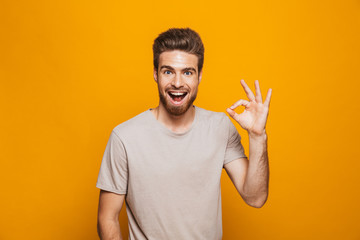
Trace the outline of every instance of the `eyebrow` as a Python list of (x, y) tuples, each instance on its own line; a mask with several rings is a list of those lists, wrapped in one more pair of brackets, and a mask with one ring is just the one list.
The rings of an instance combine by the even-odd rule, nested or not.
[(174, 68), (168, 65), (162, 65), (160, 68), (160, 70), (164, 68), (172, 70), (176, 70)]
[(184, 68), (183, 71), (194, 71), (196, 74), (196, 69), (192, 67), (187, 67), (189, 68)]
[[(160, 68), (160, 70), (166, 68), (166, 69), (175, 70), (172, 66), (166, 65), (162, 65)], [(196, 69), (192, 67), (188, 67), (181, 70), (184, 71), (194, 71), (196, 74)]]

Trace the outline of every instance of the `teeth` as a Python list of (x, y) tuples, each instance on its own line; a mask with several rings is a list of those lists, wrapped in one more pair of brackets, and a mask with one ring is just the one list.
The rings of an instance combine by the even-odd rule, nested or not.
[(171, 92), (171, 94), (177, 96), (181, 96), (185, 94), (184, 92)]

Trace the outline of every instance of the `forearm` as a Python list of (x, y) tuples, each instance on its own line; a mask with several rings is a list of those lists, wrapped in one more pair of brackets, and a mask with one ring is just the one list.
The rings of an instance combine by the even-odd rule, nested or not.
[(122, 236), (121, 235), (120, 226), (118, 221), (113, 220), (99, 219), (98, 224), (98, 234), (101, 240), (123, 240)]
[(243, 189), (245, 198), (249, 205), (256, 207), (260, 207), (266, 202), (268, 194), (269, 174), (269, 169), (267, 147), (267, 136), (265, 130), (263, 135), (255, 135), (249, 134), (249, 163)]

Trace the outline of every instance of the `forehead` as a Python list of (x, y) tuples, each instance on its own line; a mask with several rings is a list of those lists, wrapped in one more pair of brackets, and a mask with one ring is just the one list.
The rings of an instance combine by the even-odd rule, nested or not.
[(161, 65), (166, 65), (171, 66), (174, 68), (186, 68), (191, 67), (197, 69), (198, 59), (196, 55), (188, 53), (183, 51), (178, 50), (175, 50), (171, 51), (167, 51), (160, 54), (159, 59), (159, 67), (163, 66)]

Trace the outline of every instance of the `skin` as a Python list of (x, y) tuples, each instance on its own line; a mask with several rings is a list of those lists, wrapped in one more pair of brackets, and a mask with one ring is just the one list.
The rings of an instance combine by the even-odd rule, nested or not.
[[(265, 101), (263, 102), (258, 80), (255, 81), (255, 89), (256, 95), (254, 95), (243, 79), (241, 80), (241, 84), (248, 98), (248, 100), (241, 99), (232, 105), (227, 111), (232, 118), (244, 129), (247, 130), (249, 137), (249, 161), (245, 158), (241, 158), (224, 165), (226, 171), (240, 195), (248, 205), (258, 208), (262, 207), (266, 202), (268, 195), (269, 169), (267, 147), (267, 136), (265, 128), (268, 115), (272, 89), (268, 90)], [(246, 107), (241, 114), (237, 114), (234, 110), (240, 106)]]
[(99, 203), (98, 210), (98, 219), (97, 226), (98, 234), (101, 240), (123, 240), (120, 228), (119, 221), (119, 215), (122, 208), (124, 202), (125, 196), (124, 194), (117, 194), (110, 192), (105, 191), (100, 189)]
[[(265, 101), (263, 102), (260, 89), (259, 82), (255, 80), (255, 91), (256, 95), (254, 95), (243, 79), (241, 84), (249, 100), (241, 99), (232, 105), (227, 111), (232, 118), (244, 129), (249, 133), (249, 160), (246, 158), (240, 158), (224, 165), (226, 171), (240, 195), (248, 205), (258, 208), (262, 207), (267, 200), (268, 194), (269, 173), (267, 147), (267, 135), (265, 129), (267, 119), (269, 111), (269, 107), (272, 89), (269, 89)], [(159, 57), (159, 65), (158, 69), (154, 69), (154, 78), (158, 85), (158, 89), (160, 98), (158, 106), (151, 111), (158, 121), (174, 132), (180, 133), (188, 130), (193, 122), (195, 115), (195, 110), (193, 106), (193, 100), (195, 100), (202, 74), (198, 69), (197, 65), (198, 61), (197, 56), (178, 50), (162, 52)], [(98, 223), (98, 234), (102, 240), (107, 240), (109, 239), (118, 240), (122, 239), (118, 218), (124, 202), (125, 195), (108, 192), (101, 190), (99, 200)], [(187, 92), (187, 94), (181, 103), (174, 103), (170, 98), (169, 91), (182, 92)], [(241, 114), (236, 113), (235, 109), (241, 106), (246, 108)]]
[[(191, 125), (195, 116), (195, 110), (193, 106), (193, 101), (195, 100), (202, 75), (202, 71), (198, 73), (198, 59), (196, 55), (177, 50), (164, 52), (159, 56), (159, 64), (158, 69), (154, 69), (154, 78), (158, 85), (159, 95), (164, 97), (162, 102), (162, 97), (160, 97), (159, 106), (152, 110), (152, 111), (157, 120), (162, 123), (171, 130), (178, 133), (185, 132)], [(182, 104), (178, 106), (171, 102), (171, 98), (168, 93), (169, 91), (181, 92), (185, 91), (187, 94), (184, 99)], [(171, 108), (177, 108), (182, 114), (178, 115), (172, 114)]]

